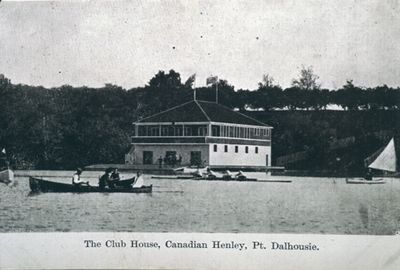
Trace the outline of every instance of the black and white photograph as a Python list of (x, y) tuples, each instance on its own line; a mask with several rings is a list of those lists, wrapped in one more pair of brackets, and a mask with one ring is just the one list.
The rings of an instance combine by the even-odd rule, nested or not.
[[(0, 239), (20, 234), (28, 237), (93, 233), (155, 233), (166, 237), (166, 241), (109, 240), (105, 241), (85, 240), (81, 248), (156, 248), (162, 250), (204, 249), (267, 250), (271, 252), (316, 252), (322, 248), (305, 237), (349, 237), (353, 239), (397, 239), (400, 234), (400, 59), (400, 0), (354, 0), (317, 1), (271, 0), (238, 1), (219, 0), (83, 1), (0, 1)], [(236, 237), (244, 235), (283, 235), (306, 240), (297, 242), (278, 240), (266, 243), (252, 238), (249, 242), (189, 239), (192, 233), (210, 237), (214, 234)], [(387, 261), (375, 261), (375, 269), (400, 269), (399, 251), (391, 250)], [(25, 264), (15, 266), (2, 250), (0, 257), (0, 268), (24, 268)], [(193, 264), (191, 269), (222, 269), (223, 265), (208, 263), (202, 266)], [(141, 269), (146, 266), (113, 264), (116, 269)], [(167, 238), (175, 234), (189, 238), (186, 242)], [(159, 267), (183, 269), (188, 266), (167, 264)], [(238, 263), (236, 269), (254, 269), (262, 266), (253, 267)], [(103, 265), (85, 266), (94, 269), (108, 269)], [(358, 269), (359, 259), (348, 269)]]

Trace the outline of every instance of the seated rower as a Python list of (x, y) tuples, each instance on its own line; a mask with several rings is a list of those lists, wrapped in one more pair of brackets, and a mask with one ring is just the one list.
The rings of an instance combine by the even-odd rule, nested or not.
[(247, 179), (247, 178), (241, 170), (239, 170), (239, 171), (236, 175), (236, 179), (240, 180), (244, 180)]
[(206, 174), (207, 179), (216, 179), (217, 177), (216, 173), (213, 171), (208, 167), (207, 168), (207, 176)]
[(113, 188), (114, 186), (111, 187), (110, 184), (110, 180), (111, 172), (112, 172), (111, 168), (107, 168), (109, 169), (106, 169), (104, 174), (99, 178), (99, 188), (102, 190), (104, 190), (107, 184), (110, 188)]
[(364, 180), (372, 181), (373, 180), (372, 169), (371, 171), (370, 167), (366, 173), (364, 178), (366, 179)]
[(107, 168), (109, 169), (105, 169), (107, 170), (105, 171), (108, 176), (107, 184), (109, 188), (113, 189), (114, 187), (115, 189), (115, 182), (116, 182), (113, 178), (112, 180), (112, 176), (113, 168)]
[(197, 169), (196, 171), (191, 174), (195, 177), (203, 177), (203, 175), (200, 170), (201, 169)]
[(110, 179), (112, 181), (119, 181), (120, 179), (120, 175), (118, 171), (118, 168), (114, 168), (111, 174)]
[(228, 180), (233, 178), (233, 174), (228, 170), (226, 170), (223, 175), (222, 178)]
[(80, 178), (80, 176), (83, 170), (81, 168), (77, 168), (77, 169), (72, 178), (72, 184), (76, 186), (80, 186), (84, 185), (89, 186), (89, 182), (87, 181), (82, 181)]

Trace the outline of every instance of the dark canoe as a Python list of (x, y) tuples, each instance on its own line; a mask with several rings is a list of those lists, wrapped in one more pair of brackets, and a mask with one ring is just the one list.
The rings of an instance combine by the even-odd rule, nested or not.
[[(29, 180), (30, 189), (34, 192), (46, 192), (69, 193), (67, 192), (76, 193), (152, 193), (152, 185), (148, 186), (144, 186), (135, 188), (131, 187), (123, 186), (122, 187), (118, 186), (116, 188), (112, 189), (109, 188), (101, 189), (97, 186), (84, 186), (86, 185), (79, 186), (71, 184), (55, 182), (41, 179), (33, 177), (30, 177)], [(132, 181), (131, 179), (121, 181)]]

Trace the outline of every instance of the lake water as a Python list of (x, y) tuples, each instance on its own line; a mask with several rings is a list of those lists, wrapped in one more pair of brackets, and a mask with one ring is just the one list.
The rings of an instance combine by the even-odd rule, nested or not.
[[(376, 234), (381, 235), (394, 234), (400, 230), (400, 179), (387, 179), (387, 183), (382, 185), (346, 185), (344, 179), (292, 177), (282, 177), (294, 181), (289, 183), (231, 182), (154, 179), (146, 175), (146, 184), (153, 184), (153, 194), (98, 194), (45, 193), (28, 197), (29, 191), (28, 177), (17, 177), (18, 185), (12, 188), (0, 183), (0, 232), (48, 232), (89, 231), (93, 232), (106, 231), (148, 232), (216, 232), (255, 233)], [(90, 179), (93, 185), (97, 182), (95, 177)], [(65, 174), (72, 175), (72, 171)]]

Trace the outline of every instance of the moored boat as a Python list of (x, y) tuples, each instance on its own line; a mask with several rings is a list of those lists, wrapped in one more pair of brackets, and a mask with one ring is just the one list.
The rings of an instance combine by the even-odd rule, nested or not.
[(133, 186), (126, 184), (129, 183), (137, 182), (143, 177), (139, 177), (139, 179), (129, 179), (123, 180), (122, 186), (118, 185), (114, 188), (106, 188), (102, 189), (97, 186), (76, 185), (64, 183), (56, 182), (48, 180), (41, 179), (34, 177), (29, 177), (29, 185), (32, 192), (44, 192), (67, 193), (152, 193), (152, 185), (147, 186), (143, 185), (139, 186), (135, 186), (135, 183)]
[(197, 180), (214, 181), (230, 181), (247, 182), (252, 182), (257, 181), (257, 178), (244, 178), (240, 179), (238, 178), (234, 178), (216, 177), (196, 177), (191, 179)]
[(349, 184), (384, 184), (387, 182), (383, 179), (379, 179), (369, 180), (362, 178), (349, 178), (351, 179), (346, 178), (346, 183)]

